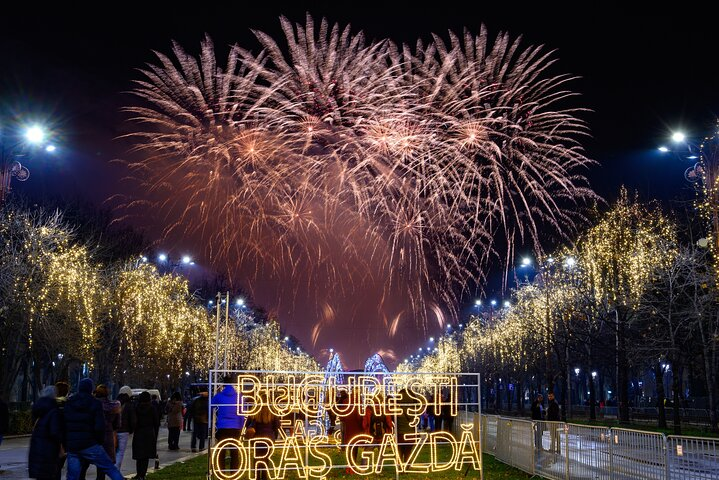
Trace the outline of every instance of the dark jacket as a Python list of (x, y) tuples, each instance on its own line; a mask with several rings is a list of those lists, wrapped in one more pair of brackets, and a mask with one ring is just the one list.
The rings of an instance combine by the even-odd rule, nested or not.
[(120, 433), (133, 433), (130, 425), (130, 418), (134, 407), (131, 401), (127, 400), (121, 407), (120, 422), (120, 426), (117, 431)]
[(33, 429), (29, 450), (28, 465), (30, 478), (54, 478), (58, 475), (58, 460), (62, 436), (61, 418), (55, 400), (48, 397), (42, 397), (32, 406), (32, 417), (37, 420)]
[(102, 404), (89, 393), (85, 392), (80, 392), (66, 399), (64, 410), (65, 438), (66, 450), (70, 453), (78, 452), (95, 445), (102, 445), (104, 439), (105, 425)]
[(539, 421), (544, 420), (544, 413), (542, 408), (542, 404), (536, 400), (532, 403), (531, 410), (531, 419)]
[(130, 428), (134, 432), (132, 444), (133, 459), (149, 459), (157, 457), (156, 445), (157, 441), (157, 431), (159, 427), (159, 419), (156, 411), (152, 404), (147, 402), (139, 402), (132, 410), (130, 418)]
[(201, 423), (208, 424), (208, 410), (209, 400), (208, 395), (199, 394), (193, 401), (191, 407), (192, 416), (195, 423)]
[(267, 423), (260, 422), (253, 419), (250, 424), (255, 428), (255, 438), (266, 438), (274, 440), (276, 439), (281, 426), (279, 417), (272, 415), (272, 420)]
[(120, 428), (120, 404), (115, 401), (110, 401), (107, 397), (101, 400), (103, 409), (104, 421), (105, 426), (102, 446), (113, 463), (115, 460), (115, 452), (116, 448), (115, 443), (115, 432)]
[(560, 408), (556, 400), (551, 400), (548, 405), (547, 414), (547, 421), (561, 421), (560, 414)]

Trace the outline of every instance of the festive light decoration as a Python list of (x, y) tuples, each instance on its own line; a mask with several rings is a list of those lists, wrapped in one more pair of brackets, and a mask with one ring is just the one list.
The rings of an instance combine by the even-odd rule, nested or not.
[[(622, 188), (618, 200), (606, 213), (599, 215), (597, 223), (578, 238), (572, 248), (560, 248), (551, 256), (538, 258), (536, 268), (537, 274), (532, 283), (521, 284), (513, 293), (512, 309), (489, 310), (474, 315), (463, 331), (447, 333), (436, 342), (439, 350), (399, 364), (397, 372), (440, 372), (469, 370), (484, 371), (485, 381), (491, 382), (496, 390), (502, 372), (509, 377), (531, 377), (527, 373), (530, 365), (537, 372), (537, 365), (548, 377), (566, 373), (569, 357), (557, 358), (557, 351), (566, 351), (560, 342), (591, 341), (603, 324), (615, 325), (634, 313), (650, 281), (676, 257), (678, 242), (674, 224), (656, 208), (641, 204)], [(564, 366), (559, 370), (560, 361)]]
[[(217, 373), (237, 375), (238, 402), (235, 406), (238, 417), (254, 415), (265, 405), (282, 417), (288, 417), (295, 413), (313, 418), (317, 411), (316, 400), (322, 397), (319, 388), (325, 388), (326, 410), (340, 416), (346, 415), (346, 406), (358, 413), (372, 409), (374, 415), (388, 415), (395, 418), (402, 415), (419, 416), (429, 407), (433, 407), (434, 413), (440, 412), (443, 406), (449, 405), (450, 416), (458, 416), (458, 375), (419, 374), (409, 375), (385, 375), (381, 382), (375, 377), (342, 372), (348, 383), (336, 384), (331, 376), (326, 383), (324, 376), (313, 372), (269, 371), (260, 374), (243, 371), (224, 371)], [(287, 472), (295, 472), (299, 478), (323, 478), (334, 468), (344, 468), (333, 464), (333, 458), (322, 450), (331, 447), (329, 437), (322, 432), (322, 423), (312, 420), (319, 429), (315, 431), (305, 428), (304, 421), (298, 420), (292, 436), (282, 432), (278, 441), (257, 437), (246, 442), (239, 439), (225, 439), (210, 449), (210, 473), (222, 479), (238, 479), (249, 473), (249, 478), (256, 478), (260, 468), (266, 470), (270, 479), (284, 479)], [(481, 463), (478, 445), (479, 437), (475, 437), (476, 425), (464, 424), (459, 427), (461, 434), (459, 439), (449, 432), (407, 434), (402, 441), (411, 443), (412, 447), (406, 462), (401, 460), (396, 432), (385, 432), (379, 440), (368, 434), (358, 434), (339, 446), (344, 447), (346, 464), (359, 475), (380, 474), (386, 466), (401, 472), (439, 472), (453, 468), (458, 471), (468, 465), (480, 471)], [(224, 470), (224, 449), (228, 448), (241, 450), (239, 469), (229, 473)], [(400, 388), (411, 390), (408, 403), (397, 403), (392, 394)], [(338, 389), (349, 392), (350, 401), (345, 405), (336, 403)], [(439, 459), (439, 445), (448, 446), (449, 452), (445, 458)], [(429, 453), (429, 462), (419, 460), (421, 452)], [(358, 447), (364, 448), (357, 460), (352, 452)], [(425, 397), (424, 390), (431, 393), (433, 401)], [(262, 450), (257, 450), (258, 443), (263, 446)], [(405, 376), (412, 379), (400, 382)], [(422, 375), (428, 378), (418, 380)]]
[[(433, 308), (457, 308), (455, 292), (480, 279), (485, 261), (494, 253), (495, 239), (502, 235), (510, 253), (517, 238), (526, 239), (539, 248), (540, 232), (552, 231), (565, 238), (583, 218), (576, 205), (596, 199), (581, 171), (594, 163), (585, 157), (577, 139), (587, 132), (585, 123), (577, 117), (581, 109), (556, 107), (575, 95), (564, 86), (573, 78), (567, 75), (545, 76), (552, 56), (533, 46), (523, 50), (504, 33), (491, 43), (484, 27), (478, 35), (450, 33), (449, 44), (434, 36), (432, 44), (400, 47), (385, 40), (369, 44), (363, 35), (322, 20), (318, 29), (309, 14), (303, 27), (281, 18), (287, 46), (283, 47), (265, 33), (255, 32), (263, 50), (258, 55), (237, 45), (231, 49), (225, 67), (218, 66), (211, 40), (203, 41), (199, 60), (191, 57), (178, 44), (173, 47), (174, 59), (158, 53), (159, 64), (146, 67), (134, 93), (146, 104), (129, 108), (139, 129), (134, 135), (143, 160), (129, 165), (148, 190), (163, 195), (167, 184), (173, 188), (157, 205), (174, 217), (167, 233), (178, 230), (204, 237), (215, 260), (236, 265), (292, 291), (309, 284), (321, 298), (317, 307), (377, 279), (385, 279), (382, 299), (404, 297), (420, 323)], [(313, 339), (325, 324), (318, 321)]]

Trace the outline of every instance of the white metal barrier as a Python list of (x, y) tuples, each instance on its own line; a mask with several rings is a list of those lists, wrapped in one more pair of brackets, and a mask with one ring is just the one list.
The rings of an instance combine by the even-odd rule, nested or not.
[(676, 479), (681, 478), (703, 480), (708, 479), (719, 480), (719, 440), (713, 439), (694, 437), (669, 436), (667, 440), (667, 458), (669, 478)]
[(567, 454), (567, 472), (568, 478), (599, 480), (611, 479), (611, 468), (610, 431), (609, 427), (599, 427), (568, 424), (563, 427), (566, 433), (565, 447)]
[(496, 451), (497, 437), (497, 426), (499, 417), (495, 415), (482, 415), (482, 440), (483, 452), (492, 454)]
[[(493, 453), (498, 460), (532, 474), (551, 479), (622, 480), (636, 479), (677, 480), (719, 480), (719, 439), (709, 438), (674, 436), (667, 437), (663, 434), (636, 430), (568, 424), (557, 422), (533, 422), (511, 418), (482, 415), (481, 419), (484, 453)], [(489, 435), (496, 424), (496, 436)]]
[(497, 430), (495, 454), (497, 459), (534, 475), (534, 427), (533, 422), (529, 421), (501, 417), (497, 419)]
[(611, 430), (611, 470), (614, 479), (658, 479), (662, 480), (667, 478), (666, 447), (666, 437), (662, 434), (628, 429), (615, 428)]

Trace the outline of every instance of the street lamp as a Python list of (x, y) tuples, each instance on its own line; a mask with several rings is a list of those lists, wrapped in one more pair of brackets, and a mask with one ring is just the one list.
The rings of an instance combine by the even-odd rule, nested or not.
[(171, 270), (174, 275), (177, 268), (181, 268), (189, 266), (193, 266), (195, 263), (189, 255), (183, 255), (182, 257), (173, 259), (174, 258), (165, 253), (160, 253), (157, 257), (158, 264), (159, 264), (166, 268)]
[(719, 119), (713, 133), (705, 137), (698, 142), (691, 141), (683, 132), (675, 132), (670, 136), (673, 142), (687, 149), (680, 155), (679, 151), (667, 148), (659, 148), (663, 152), (672, 151), (677, 157), (693, 161), (694, 165), (686, 169), (684, 175), (686, 180), (694, 185), (704, 198), (705, 210), (709, 215), (708, 236), (713, 243), (712, 248), (714, 256), (719, 252), (719, 188), (719, 132)]
[[(0, 121), (0, 204), (3, 203), (10, 191), (11, 178), (15, 178), (19, 181), (23, 182), (28, 180), (30, 176), (29, 169), (18, 160), (21, 158), (27, 158), (36, 148), (41, 147), (47, 135), (43, 127), (37, 124), (29, 126), (21, 133), (7, 128), (7, 126)], [(44, 149), (48, 152), (54, 152), (56, 148), (54, 145), (46, 145)]]

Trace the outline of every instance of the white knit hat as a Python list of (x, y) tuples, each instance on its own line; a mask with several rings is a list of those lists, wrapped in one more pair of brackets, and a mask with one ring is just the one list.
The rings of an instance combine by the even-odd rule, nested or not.
[(131, 387), (130, 387), (126, 385), (122, 387), (121, 387), (119, 391), (119, 394), (123, 394), (124, 393), (128, 395), (130, 397), (132, 397), (133, 393)]

